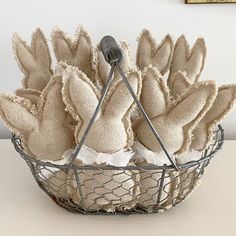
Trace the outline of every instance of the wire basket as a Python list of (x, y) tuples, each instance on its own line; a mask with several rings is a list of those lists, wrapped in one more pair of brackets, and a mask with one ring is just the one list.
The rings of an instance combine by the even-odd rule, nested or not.
[(124, 167), (102, 166), (85, 166), (73, 165), (69, 172), (66, 172), (67, 165), (57, 165), (50, 163), (37, 160), (24, 153), (20, 138), (14, 135), (12, 137), (12, 141), (16, 150), (26, 162), (30, 168), (33, 175), (40, 188), (58, 205), (70, 211), (85, 214), (115, 214), (120, 213), (124, 214), (141, 213), (156, 213), (167, 209), (178, 204), (187, 198), (199, 184), (202, 178), (205, 169), (214, 155), (222, 146), (224, 138), (224, 133), (222, 127), (218, 126), (214, 133), (214, 140), (208, 148), (202, 154), (201, 159), (178, 165), (179, 169), (177, 172), (172, 165), (168, 166), (166, 165), (160, 166), (136, 164)]

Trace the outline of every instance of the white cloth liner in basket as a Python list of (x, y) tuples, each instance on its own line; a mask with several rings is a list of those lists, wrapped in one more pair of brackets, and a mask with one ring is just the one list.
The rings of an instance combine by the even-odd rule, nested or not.
[[(133, 146), (134, 154), (135, 152), (134, 158), (135, 160), (142, 161), (146, 160), (148, 162), (147, 163), (159, 166), (163, 166), (164, 164), (169, 165), (171, 164), (165, 153), (163, 151), (159, 153), (152, 152), (152, 151), (148, 149), (143, 145), (139, 142), (136, 142)], [(192, 150), (178, 157), (173, 155), (172, 156), (173, 158), (177, 160), (179, 164), (184, 164), (190, 161), (200, 160), (202, 153), (197, 151)]]
[[(76, 159), (81, 161), (85, 165), (103, 164), (118, 167), (122, 167), (127, 166), (131, 159), (135, 161), (145, 161), (149, 164), (151, 164), (159, 166), (163, 166), (164, 164), (169, 165), (171, 164), (164, 151), (157, 153), (153, 152), (147, 148), (139, 142), (135, 142), (131, 150), (128, 151), (123, 149), (119, 151), (112, 154), (106, 153), (100, 153), (84, 145)], [(190, 161), (199, 160), (202, 153), (197, 151), (192, 150), (179, 157), (171, 156), (175, 158), (179, 164), (184, 164)], [(71, 156), (73, 152), (73, 149), (68, 149), (63, 155), (61, 160), (55, 161), (47, 160), (43, 161), (58, 165), (63, 165), (68, 164)]]

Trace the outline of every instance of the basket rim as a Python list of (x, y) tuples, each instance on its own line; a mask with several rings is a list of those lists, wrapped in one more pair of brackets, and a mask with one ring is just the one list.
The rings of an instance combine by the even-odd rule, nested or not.
[[(165, 164), (161, 166), (153, 165), (155, 164), (150, 164), (139, 166), (130, 166), (118, 167), (109, 165), (103, 166), (105, 165), (87, 165), (79, 166), (75, 164), (73, 164), (71, 169), (76, 170), (131, 170), (164, 170), (162, 169), (169, 170), (174, 170), (175, 168), (171, 164), (169, 165)], [(15, 149), (21, 156), (26, 162), (35, 163), (35, 164), (47, 167), (57, 168), (61, 170), (66, 170), (68, 166), (68, 164), (58, 165), (60, 164), (55, 164), (50, 162), (44, 161), (39, 160), (32, 157), (25, 153), (23, 148), (20, 142), (21, 142), (20, 136), (17, 135), (13, 133), (12, 134), (11, 140), (13, 144)], [(212, 144), (206, 149), (202, 152), (202, 156), (200, 159), (187, 162), (183, 164), (178, 164), (179, 169), (184, 169), (192, 167), (196, 165), (198, 165), (212, 158), (216, 152), (221, 149), (224, 141), (224, 130), (221, 125), (218, 125), (218, 130), (215, 132), (220, 132), (221, 139), (218, 145), (212, 149), (210, 153), (207, 153), (207, 151), (212, 145)]]

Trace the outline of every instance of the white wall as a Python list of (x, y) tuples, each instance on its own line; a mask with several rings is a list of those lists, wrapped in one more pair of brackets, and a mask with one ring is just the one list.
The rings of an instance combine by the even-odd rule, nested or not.
[[(8, 0), (1, 2), (0, 13), (0, 67), (1, 75), (0, 88), (3, 90), (11, 91), (20, 86), (21, 74), (14, 59), (11, 48), (11, 43), (12, 33), (16, 31), (25, 39), (29, 40), (32, 31), (38, 26), (43, 30), (48, 37), (52, 28), (56, 25), (60, 26), (69, 33), (72, 34), (78, 23), (82, 23), (91, 34), (94, 42), (97, 43), (104, 35), (109, 34), (114, 36), (115, 38), (128, 41), (134, 53), (136, 46), (136, 38), (142, 28), (146, 28), (150, 29), (159, 41), (165, 34), (170, 33), (177, 38), (181, 33), (185, 33), (192, 44), (198, 35), (205, 37), (208, 47), (208, 54), (206, 66), (202, 78), (216, 80), (218, 84), (231, 83), (236, 83), (236, 4), (192, 5), (185, 5), (183, 0), (120, 0), (116, 1), (108, 0), (33, 0), (23, 0), (19, 1)], [(236, 139), (236, 111), (223, 123), (226, 133), (226, 138), (231, 139)], [(9, 133), (3, 126), (0, 126), (0, 138), (8, 137)]]

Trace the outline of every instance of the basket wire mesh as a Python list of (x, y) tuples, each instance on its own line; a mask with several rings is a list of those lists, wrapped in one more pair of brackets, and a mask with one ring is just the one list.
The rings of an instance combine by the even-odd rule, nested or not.
[(222, 127), (218, 126), (214, 133), (214, 140), (206, 150), (202, 154), (201, 159), (178, 165), (179, 169), (178, 171), (171, 165), (158, 166), (139, 163), (138, 165), (130, 165), (125, 167), (103, 166), (85, 166), (73, 165), (71, 170), (67, 173), (67, 165), (58, 165), (34, 159), (26, 154), (22, 146), (20, 137), (12, 135), (12, 141), (16, 150), (26, 162), (30, 169), (39, 187), (58, 205), (70, 211), (85, 214), (121, 214), (144, 213), (156, 213), (167, 209), (178, 204), (190, 196), (194, 189), (199, 185), (205, 170), (211, 159), (222, 146), (224, 138), (224, 133)]
[[(59, 165), (48, 162), (37, 160), (27, 155), (22, 147), (20, 138), (13, 134), (12, 141), (16, 150), (26, 162), (30, 168), (33, 175), (40, 188), (50, 196), (52, 200), (62, 207), (70, 211), (85, 214), (111, 214), (152, 213), (166, 210), (178, 204), (187, 198), (199, 184), (205, 169), (216, 152), (221, 148), (224, 138), (224, 133), (222, 127), (218, 126), (214, 133), (214, 139), (211, 145), (202, 153), (202, 157), (198, 161), (193, 161), (183, 164), (176, 163), (168, 152), (162, 141), (143, 108), (136, 97), (123, 72), (119, 65), (122, 54), (120, 50), (113, 39), (110, 39), (111, 46), (103, 50), (104, 57), (111, 64), (111, 70), (98, 105), (80, 142), (73, 152), (69, 163), (64, 165)], [(114, 70), (116, 68), (132, 96), (136, 104), (156, 138), (170, 162), (171, 165), (156, 166), (145, 163), (131, 163), (127, 166), (123, 167), (119, 167), (99, 165), (82, 166), (77, 163), (76, 159), (83, 145), (91, 127), (102, 104), (109, 88), (113, 77)]]

